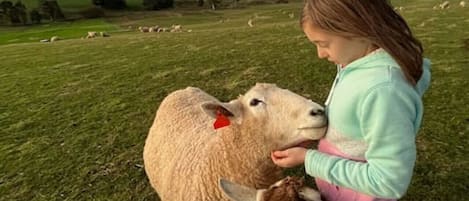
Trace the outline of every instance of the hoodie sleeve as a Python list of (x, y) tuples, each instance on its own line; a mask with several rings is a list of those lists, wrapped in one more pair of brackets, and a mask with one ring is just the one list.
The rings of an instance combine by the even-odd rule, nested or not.
[(421, 99), (418, 93), (397, 89), (393, 84), (387, 84), (379, 85), (370, 90), (360, 104), (358, 111), (360, 128), (363, 136), (368, 146), (365, 156), (367, 163), (358, 162), (325, 154), (314, 150), (308, 150), (305, 160), (305, 168), (307, 173), (313, 177), (317, 177), (336, 185), (353, 189), (360, 192), (382, 198), (389, 198), (396, 199), (403, 196), (407, 189), (412, 177), (416, 154), (415, 136), (418, 129), (416, 126), (421, 119)]

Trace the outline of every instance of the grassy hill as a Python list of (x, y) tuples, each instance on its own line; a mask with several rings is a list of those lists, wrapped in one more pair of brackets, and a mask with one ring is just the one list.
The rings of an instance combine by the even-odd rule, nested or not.
[[(316, 51), (299, 28), (297, 19), (301, 6), (299, 2), (283, 5), (265, 5), (236, 10), (212, 11), (175, 10), (158, 12), (133, 12), (125, 16), (108, 19), (62, 23), (33, 27), (0, 27), (0, 200), (158, 200), (143, 171), (142, 152), (144, 141), (159, 103), (170, 91), (196, 85), (224, 101), (235, 98), (257, 82), (271, 82), (322, 103), (325, 99), (335, 73), (335, 66), (316, 58)], [(425, 47), (425, 53), (433, 62), (433, 84), (424, 98), (425, 112), (423, 126), (418, 135), (418, 158), (412, 183), (404, 201), (438, 200), (453, 201), (463, 200), (467, 196), (469, 178), (467, 149), (469, 128), (468, 97), (469, 9), (453, 5), (449, 10), (432, 10), (433, 6), (442, 1), (435, 0), (416, 1), (394, 1), (396, 5), (405, 7), (401, 12)], [(144, 25), (157, 25), (168, 26), (176, 23), (193, 32), (171, 33), (138, 33), (133, 28)], [(79, 38), (88, 30), (111, 30), (111, 37), (86, 40)], [(40, 43), (35, 40), (24, 40), (33, 37), (42, 38), (58, 35), (67, 40), (50, 43)], [(254, 28), (247, 25), (248, 19), (254, 19)]]

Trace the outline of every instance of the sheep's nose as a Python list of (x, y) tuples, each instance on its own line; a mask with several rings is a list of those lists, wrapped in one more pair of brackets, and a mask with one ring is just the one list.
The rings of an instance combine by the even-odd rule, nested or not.
[(325, 115), (325, 111), (322, 109), (313, 109), (310, 111), (310, 115), (315, 117), (318, 116), (323, 116)]

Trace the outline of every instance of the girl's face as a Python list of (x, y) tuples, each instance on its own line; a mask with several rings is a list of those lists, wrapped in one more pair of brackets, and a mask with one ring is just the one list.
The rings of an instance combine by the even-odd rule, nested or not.
[(316, 27), (309, 23), (304, 23), (303, 28), (304, 28), (304, 32), (310, 41), (316, 45), (317, 49), (318, 57), (322, 59), (326, 59), (331, 62), (345, 66), (353, 61), (362, 57), (366, 55), (376, 49), (378, 48), (366, 39), (360, 38), (348, 38), (340, 36)]

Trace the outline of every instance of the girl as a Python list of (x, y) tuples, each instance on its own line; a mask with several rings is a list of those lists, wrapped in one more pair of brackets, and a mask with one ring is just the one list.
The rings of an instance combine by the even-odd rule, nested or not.
[(304, 163), (307, 174), (316, 178), (316, 183), (324, 199), (328, 201), (362, 201), (395, 200), (403, 196), (410, 183), (416, 158), (416, 149), (415, 138), (421, 124), (423, 109), (421, 97), (430, 84), (430, 62), (422, 58), (423, 50), (420, 42), (415, 39), (403, 18), (394, 11), (388, 0), (306, 0), (301, 20), (302, 27), (309, 40), (316, 45), (319, 58), (327, 59), (338, 65), (338, 73), (326, 103), (326, 110), (329, 120), (329, 128), (324, 138), (320, 140), (317, 151), (298, 147), (273, 152), (271, 156), (274, 163), (282, 167), (291, 167)]

